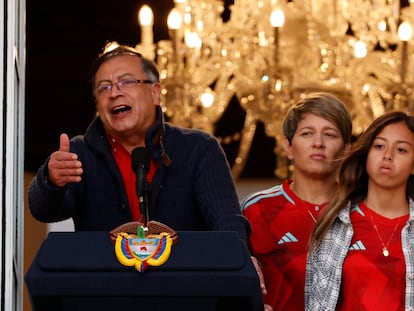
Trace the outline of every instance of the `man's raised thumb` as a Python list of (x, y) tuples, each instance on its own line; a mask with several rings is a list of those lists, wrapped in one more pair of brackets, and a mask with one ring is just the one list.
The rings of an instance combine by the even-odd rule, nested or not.
[(63, 133), (60, 136), (60, 140), (59, 151), (63, 151), (68, 152), (70, 151), (70, 147), (69, 138), (67, 134)]

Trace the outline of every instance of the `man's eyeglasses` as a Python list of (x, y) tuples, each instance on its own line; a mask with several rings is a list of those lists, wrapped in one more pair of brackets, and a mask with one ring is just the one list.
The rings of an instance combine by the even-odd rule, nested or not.
[(104, 82), (98, 85), (97, 90), (97, 94), (101, 96), (103, 95), (110, 94), (114, 85), (119, 89), (117, 90), (124, 92), (130, 89), (138, 84), (151, 84), (156, 82), (154, 82), (150, 80), (148, 80), (124, 79), (126, 80), (122, 80), (115, 82), (111, 83), (107, 82)]

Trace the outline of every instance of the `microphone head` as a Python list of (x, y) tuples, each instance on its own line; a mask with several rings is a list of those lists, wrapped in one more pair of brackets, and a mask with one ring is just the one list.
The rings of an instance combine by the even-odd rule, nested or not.
[(147, 171), (149, 170), (150, 162), (150, 155), (148, 150), (144, 147), (137, 147), (135, 148), (134, 148), (131, 155), (132, 163), (132, 169), (133, 169), (135, 173), (139, 167), (143, 168)]

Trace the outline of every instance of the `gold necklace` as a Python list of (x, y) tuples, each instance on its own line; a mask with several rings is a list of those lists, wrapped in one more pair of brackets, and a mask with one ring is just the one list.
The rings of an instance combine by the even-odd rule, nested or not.
[(294, 188), (294, 183), (291, 184), (291, 189), (293, 193), (295, 193), (297, 197), (301, 202), (304, 207), (309, 215), (312, 219), (315, 224), (316, 224), (317, 220), (316, 219), (310, 210), (307, 206), (307, 203), (302, 199)]
[(316, 223), (316, 219), (309, 209), (306, 204), (306, 202), (305, 202), (301, 199), (300, 199), (302, 202), (302, 204), (305, 208), (310, 216), (314, 222), (315, 223)]
[(387, 243), (388, 244), (385, 244), (379, 232), (378, 228), (373, 219), (371, 209), (368, 208), (368, 213), (370, 217), (372, 224), (375, 230), (379, 240), (382, 245), (383, 248), (382, 251), (384, 257), (388, 257), (390, 254), (388, 247), (392, 239), (393, 238), (398, 226), (400, 223), (401, 219), (397, 222), (389, 239)]

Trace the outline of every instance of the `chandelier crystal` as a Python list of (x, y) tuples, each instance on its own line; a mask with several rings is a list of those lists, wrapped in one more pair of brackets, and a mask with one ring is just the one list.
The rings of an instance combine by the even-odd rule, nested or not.
[(246, 163), (258, 122), (264, 123), (266, 134), (276, 140), (275, 154), (277, 158), (276, 177), (285, 178), (289, 173), (289, 166), (278, 141), (282, 139), (281, 125), (282, 119), (288, 108), (304, 94), (314, 91), (325, 91), (333, 93), (343, 100), (353, 117), (354, 134), (359, 134), (376, 117), (387, 111), (396, 109), (414, 113), (412, 43), (412, 28), (414, 16), (414, 4), (410, 1), (380, 0), (312, 0), (292, 1), (270, 0), (235, 0), (229, 7), (230, 14), (228, 20), (223, 21), (224, 3), (218, 0), (175, 0), (175, 6), (168, 18), (170, 40), (164, 40), (154, 43), (152, 30), (153, 14), (148, 5), (141, 7), (139, 18), (141, 41), (135, 48), (156, 62), (160, 71), (162, 84), (163, 108), (170, 122), (181, 126), (199, 128), (213, 134), (216, 122), (222, 117), (232, 99), (236, 98), (245, 113), (243, 128), (236, 136), (219, 138), (223, 141), (239, 140), (239, 150), (232, 168), (234, 177), (238, 178)]

